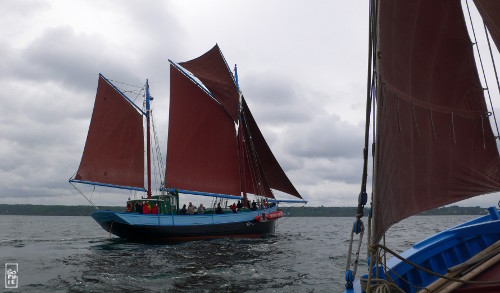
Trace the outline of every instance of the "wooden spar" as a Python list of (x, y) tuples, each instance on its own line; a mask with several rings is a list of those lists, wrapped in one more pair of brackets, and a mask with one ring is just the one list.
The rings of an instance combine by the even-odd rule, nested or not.
[[(469, 281), (495, 264), (500, 261), (500, 254), (497, 254), (496, 256), (490, 259), (484, 263), (468, 273), (461, 278), (460, 279), (465, 281)], [(463, 285), (465, 284), (463, 283), (455, 282), (446, 287), (441, 291), (440, 292), (444, 293), (451, 292)]]
[(150, 148), (151, 150), (150, 141), (150, 102), (149, 87), (148, 80), (146, 80), (146, 108), (147, 130), (147, 135), (146, 139), (147, 143), (147, 151), (146, 149), (147, 157), (147, 181), (148, 185), (147, 190), (147, 198), (150, 199), (152, 198), (151, 181), (151, 159)]

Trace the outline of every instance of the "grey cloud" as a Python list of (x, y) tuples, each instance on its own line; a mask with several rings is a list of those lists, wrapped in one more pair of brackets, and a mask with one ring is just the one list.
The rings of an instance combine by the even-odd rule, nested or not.
[(302, 124), (288, 128), (285, 135), (290, 136), (291, 153), (298, 156), (312, 158), (325, 157), (331, 159), (345, 157), (352, 158), (361, 157), (363, 145), (363, 128), (340, 120), (338, 116), (325, 114), (322, 116), (317, 116), (315, 120), (310, 123)]

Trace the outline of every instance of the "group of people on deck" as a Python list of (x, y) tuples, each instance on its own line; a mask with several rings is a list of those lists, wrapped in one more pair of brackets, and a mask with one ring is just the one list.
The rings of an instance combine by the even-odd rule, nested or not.
[[(135, 204), (135, 211), (141, 214), (159, 214), (159, 209), (156, 202), (152, 207), (149, 201), (137, 201)], [(193, 214), (203, 215), (205, 212), (205, 208), (202, 203), (197, 207), (190, 202), (187, 208), (185, 203), (180, 211), (180, 215), (195, 215)], [(251, 203), (248, 199), (246, 203), (247, 208), (253, 211), (266, 208), (271, 205), (266, 201), (268, 200), (263, 200), (258, 203), (254, 200)], [(231, 204), (229, 207), (232, 213), (238, 213), (245, 207), (242, 201), (237, 201), (239, 202)], [(223, 214), (224, 212), (221, 206), (221, 203), (217, 203), (217, 206), (214, 210), (216, 214)], [(131, 211), (133, 210), (127, 208), (127, 211)]]
[(159, 212), (158, 205), (155, 203), (152, 207), (148, 201), (146, 201), (143, 203), (139, 201), (135, 203), (135, 209), (138, 213), (143, 214), (158, 214)]
[[(260, 209), (264, 209), (268, 207), (269, 205), (267, 201), (268, 200), (263, 200), (258, 203), (253, 200), (252, 202), (248, 201), (246, 207), (253, 211)], [(233, 203), (230, 207), (231, 211), (234, 213), (238, 213), (244, 206), (242, 202), (240, 201), (239, 200), (237, 204)]]
[[(190, 202), (187, 208), (185, 203), (180, 210), (180, 215), (192, 215), (197, 214), (201, 215), (205, 213), (205, 207), (201, 203), (198, 208)], [(266, 208), (270, 206), (266, 199), (258, 203), (255, 200), (251, 202), (247, 201), (246, 207), (253, 211)], [(234, 213), (239, 213), (243, 209), (244, 205), (242, 201), (238, 201), (238, 203), (233, 203), (230, 207), (229, 205), (230, 210)], [(223, 214), (224, 212), (221, 206), (221, 203), (217, 203), (217, 206), (214, 210), (216, 214)]]
[(199, 214), (204, 214), (205, 208), (201, 202), (197, 209), (192, 203), (193, 202), (189, 202), (189, 205), (186, 209), (186, 205), (185, 203), (180, 211), (181, 216), (182, 215), (186, 215), (187, 214), (191, 215), (195, 214), (195, 208), (198, 215)]

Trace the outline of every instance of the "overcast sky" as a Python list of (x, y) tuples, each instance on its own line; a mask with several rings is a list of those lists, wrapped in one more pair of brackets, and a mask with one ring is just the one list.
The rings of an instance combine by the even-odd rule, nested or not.
[[(111, 79), (141, 86), (148, 78), (154, 101), (155, 118), (164, 154), (166, 150), (167, 115), (169, 99), (169, 59), (179, 63), (201, 55), (218, 43), (230, 67), (238, 65), (240, 87), (273, 152), (298, 190), (311, 206), (356, 206), (361, 176), (367, 60), (368, 1), (289, 1), (231, 1), (41, 1), (3, 0), (0, 6), (0, 203), (65, 204), (80, 205), (88, 203), (68, 183), (68, 179), (76, 172), (83, 150), (93, 106), (99, 72)], [(123, 205), (127, 195), (107, 193), (99, 188), (92, 198), (98, 205)], [(468, 200), (465, 205), (494, 205), (499, 197), (490, 197)]]

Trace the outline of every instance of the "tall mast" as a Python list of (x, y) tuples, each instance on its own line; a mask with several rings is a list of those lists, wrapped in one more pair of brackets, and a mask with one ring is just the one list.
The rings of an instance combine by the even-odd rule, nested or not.
[(147, 197), (150, 198), (152, 197), (151, 182), (151, 156), (150, 152), (151, 148), (150, 143), (150, 102), (149, 87), (148, 80), (146, 80), (146, 107), (147, 129), (147, 139), (146, 137), (147, 143), (146, 153), (147, 159), (147, 181), (148, 185), (147, 190)]
[(238, 135), (240, 150), (239, 148), (240, 156), (240, 163), (242, 187), (243, 193), (243, 205), (247, 207), (247, 196), (246, 192), (247, 188), (246, 183), (246, 175), (245, 168), (246, 170), (245, 161), (246, 161), (245, 154), (244, 142), (243, 131), (244, 131), (243, 126), (243, 119), (241, 103), (242, 104), (241, 92), (239, 88), (238, 76), (236, 63), (234, 69), (235, 75), (235, 83), (238, 90), (239, 96), (239, 104), (238, 102), (239, 108), (239, 126)]

